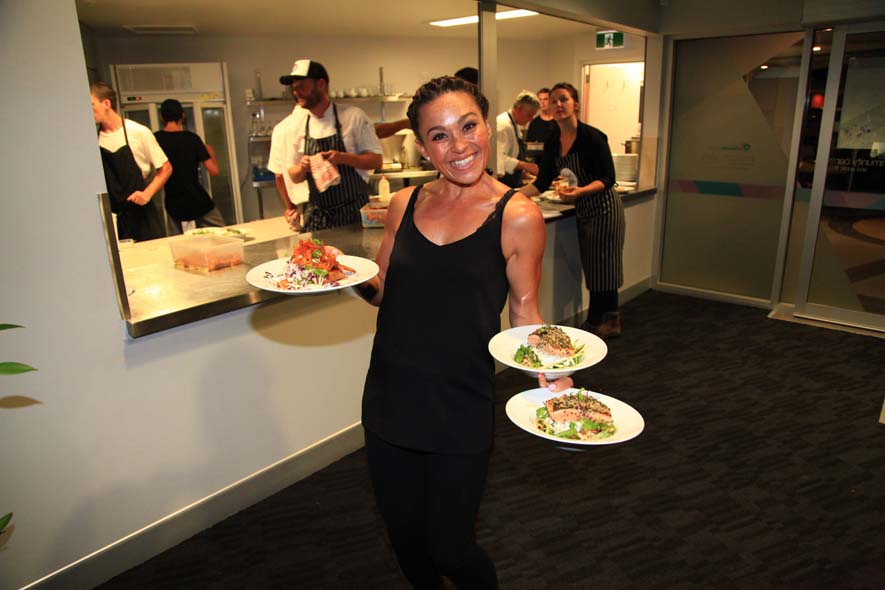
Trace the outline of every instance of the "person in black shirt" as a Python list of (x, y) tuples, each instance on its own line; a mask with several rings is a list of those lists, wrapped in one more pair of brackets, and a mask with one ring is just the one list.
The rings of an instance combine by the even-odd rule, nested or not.
[[(527, 142), (535, 142), (544, 143), (557, 126), (550, 109), (550, 89), (545, 87), (538, 90), (536, 94), (540, 103), (540, 109), (537, 115), (529, 124), (526, 133), (525, 138)], [(535, 163), (540, 163), (540, 153), (536, 155)]]
[(174, 171), (165, 186), (165, 209), (174, 222), (177, 233), (181, 233), (191, 221), (195, 227), (221, 227), (225, 225), (225, 221), (209, 195), (200, 182), (198, 174), (200, 163), (213, 177), (219, 174), (219, 168), (213, 149), (204, 143), (198, 135), (185, 129), (185, 116), (181, 103), (174, 99), (167, 99), (161, 105), (160, 112), (164, 122), (163, 130), (156, 132), (155, 137), (172, 164)]

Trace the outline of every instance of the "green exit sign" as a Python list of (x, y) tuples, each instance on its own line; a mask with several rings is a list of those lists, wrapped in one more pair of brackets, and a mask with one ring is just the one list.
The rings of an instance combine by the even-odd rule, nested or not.
[(602, 49), (619, 48), (624, 46), (624, 33), (617, 31), (601, 31), (596, 33), (596, 49)]

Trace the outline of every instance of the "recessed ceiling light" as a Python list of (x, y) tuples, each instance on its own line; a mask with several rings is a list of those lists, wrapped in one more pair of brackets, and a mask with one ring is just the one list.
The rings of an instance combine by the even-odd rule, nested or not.
[[(478, 23), (478, 15), (463, 17), (431, 22), (429, 24), (434, 26), (447, 27)], [(538, 13), (533, 11), (525, 10), (516, 10), (496, 12), (496, 20), (503, 20), (537, 15)]]
[(760, 66), (760, 69), (765, 70), (769, 68), (770, 67), (766, 64), (764, 64)]
[(822, 47), (817, 45), (812, 47), (812, 51), (816, 52), (820, 52), (822, 49)]

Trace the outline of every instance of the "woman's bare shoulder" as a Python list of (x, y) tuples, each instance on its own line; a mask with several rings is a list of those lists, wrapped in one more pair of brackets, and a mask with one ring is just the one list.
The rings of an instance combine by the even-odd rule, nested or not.
[(504, 215), (505, 223), (508, 219), (513, 222), (535, 223), (539, 221), (543, 224), (543, 215), (538, 205), (528, 197), (521, 193), (517, 192), (512, 196), (505, 209)]

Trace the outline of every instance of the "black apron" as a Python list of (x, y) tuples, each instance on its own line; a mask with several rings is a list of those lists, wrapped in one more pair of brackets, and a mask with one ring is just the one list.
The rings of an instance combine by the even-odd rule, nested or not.
[(112, 212), (117, 215), (117, 229), (118, 239), (132, 239), (136, 241), (165, 237), (165, 231), (162, 217), (153, 198), (144, 206), (126, 200), (133, 192), (143, 190), (146, 186), (141, 170), (136, 162), (128, 142), (124, 118), (123, 127), (126, 144), (115, 152), (111, 152), (105, 148), (100, 147), (101, 156), (107, 188), (110, 197)]
[[(510, 173), (505, 173), (499, 180), (506, 185), (512, 188), (520, 188), (524, 186), (522, 170), (517, 169)], [(513, 127), (518, 146), (518, 152), (515, 158), (521, 161), (525, 161), (526, 157), (526, 143), (521, 137), (517, 126), (513, 118), (511, 113), (508, 112), (508, 116)]]
[[(575, 203), (575, 210), (579, 242), (580, 256), (587, 289), (592, 292), (614, 290), (623, 285), (623, 247), (625, 239), (625, 216), (622, 201), (613, 188), (601, 192), (579, 197)], [(556, 156), (555, 167), (557, 171), (567, 168), (574, 172), (578, 179), (578, 186), (585, 186), (597, 179), (583, 166), (578, 152), (572, 151), (566, 156)]]
[[(313, 179), (312, 174), (308, 173), (309, 199), (305, 214), (304, 231), (314, 231), (361, 222), (360, 208), (369, 203), (369, 186), (352, 166), (337, 165), (341, 180), (340, 184), (328, 187), (323, 193), (319, 191)], [(335, 135), (319, 138), (312, 138), (309, 131), (310, 115), (308, 115), (305, 128), (304, 154), (308, 156), (331, 150), (346, 152), (336, 106), (333, 102), (332, 106), (335, 119)]]

